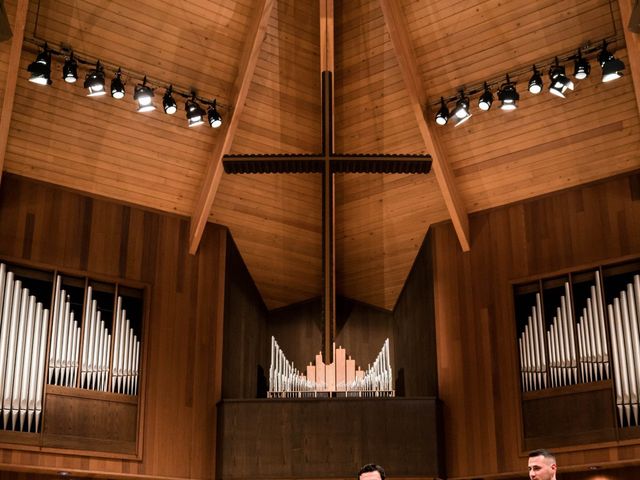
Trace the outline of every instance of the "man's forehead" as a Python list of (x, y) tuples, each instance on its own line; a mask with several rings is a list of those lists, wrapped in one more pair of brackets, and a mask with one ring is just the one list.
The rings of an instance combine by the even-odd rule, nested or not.
[(380, 474), (377, 470), (373, 472), (369, 472), (363, 473), (360, 476), (360, 480), (380, 480), (381, 478)]
[(553, 463), (553, 459), (545, 457), (546, 456), (540, 455), (539, 456), (531, 457), (529, 459), (529, 465), (537, 465), (544, 464), (549, 465)]

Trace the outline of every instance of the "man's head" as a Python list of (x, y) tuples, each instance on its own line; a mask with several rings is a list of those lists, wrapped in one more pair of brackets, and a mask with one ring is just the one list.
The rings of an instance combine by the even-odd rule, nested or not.
[(528, 466), (529, 476), (531, 480), (555, 480), (557, 467), (555, 456), (549, 451), (545, 449), (531, 451), (529, 454)]
[(358, 480), (385, 480), (385, 471), (381, 466), (373, 464), (368, 464), (363, 466), (358, 473)]

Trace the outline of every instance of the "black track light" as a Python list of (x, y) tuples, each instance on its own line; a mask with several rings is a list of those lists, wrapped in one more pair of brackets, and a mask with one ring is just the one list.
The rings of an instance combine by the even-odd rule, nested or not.
[(62, 75), (63, 80), (67, 83), (74, 83), (78, 80), (78, 75), (77, 68), (78, 68), (76, 60), (75, 61), (73, 53), (72, 51), (66, 59), (63, 66)]
[(153, 104), (153, 99), (154, 93), (152, 88), (146, 85), (147, 79), (145, 75), (142, 84), (138, 84), (135, 89), (134, 94), (134, 100), (138, 103), (138, 107), (137, 112), (143, 113), (144, 112), (149, 112), (155, 110), (155, 106)]
[(607, 49), (607, 44), (605, 40), (603, 43), (602, 49), (598, 56), (598, 62), (600, 63), (602, 70), (602, 82), (608, 82), (620, 78), (622, 75), (621, 71), (625, 69), (624, 63), (620, 60), (615, 58)]
[(586, 79), (589, 75), (591, 70), (591, 66), (588, 60), (582, 57), (580, 49), (578, 49), (574, 64), (574, 72), (573, 77), (579, 80)]
[(115, 74), (111, 82), (111, 96), (116, 99), (120, 99), (124, 98), (125, 94), (125, 87), (121, 77), (122, 73), (120, 67)]
[(534, 65), (533, 68), (533, 72), (528, 84), (528, 91), (535, 95), (539, 94), (543, 88), (543, 82), (542, 77), (540, 73)]
[(212, 104), (208, 107), (207, 115), (209, 123), (212, 128), (219, 128), (222, 124), (222, 119), (216, 107), (216, 100), (214, 100)]
[(560, 65), (557, 56), (555, 59), (555, 64), (550, 67), (549, 75), (551, 82), (549, 88), (550, 93), (565, 99), (565, 94), (567, 90), (574, 90), (574, 83), (565, 75), (565, 67)]
[(190, 100), (189, 98), (185, 103), (185, 109), (189, 127), (197, 126), (204, 123), (205, 111), (197, 104), (196, 99), (195, 92)]
[(101, 96), (106, 94), (105, 85), (105, 81), (104, 70), (102, 66), (98, 60), (94, 69), (87, 73), (84, 83), (84, 87), (88, 89), (88, 96), (92, 97), (97, 96)]
[(42, 51), (38, 54), (36, 60), (28, 66), (28, 70), (31, 74), (29, 81), (41, 85), (52, 85), (51, 77), (51, 54), (46, 43)]
[(467, 121), (471, 116), (470, 109), (469, 98), (465, 95), (463, 89), (459, 93), (459, 97), (456, 103), (456, 105), (453, 111), (456, 121), (455, 127), (458, 126)]
[(506, 82), (501, 85), (498, 94), (498, 98), (501, 102), (500, 109), (508, 111), (517, 109), (517, 103), (519, 99), (519, 95), (516, 89), (515, 83), (511, 82), (508, 73), (506, 76)]
[(436, 123), (441, 126), (446, 125), (450, 116), (450, 114), (446, 104), (443, 97), (441, 97), (441, 107), (437, 113), (436, 112), (435, 121)]
[(165, 91), (163, 98), (163, 108), (165, 113), (171, 115), (175, 114), (177, 110), (177, 105), (175, 100), (172, 95), (172, 86), (170, 85)]
[(484, 84), (484, 91), (479, 99), (478, 106), (482, 111), (487, 111), (490, 109), (493, 102), (493, 95), (491, 91), (486, 82)]

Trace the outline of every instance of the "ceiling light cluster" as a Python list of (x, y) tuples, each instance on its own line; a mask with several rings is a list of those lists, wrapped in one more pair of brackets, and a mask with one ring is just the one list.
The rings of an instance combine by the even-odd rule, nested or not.
[[(435, 116), (435, 122), (439, 125), (446, 125), (452, 119), (455, 126), (461, 125), (472, 116), (469, 97), (480, 93), (477, 105), (480, 110), (487, 111), (491, 108), (494, 102), (494, 97), (491, 87), (499, 85), (497, 96), (500, 109), (508, 111), (517, 109), (520, 97), (516, 87), (516, 82), (512, 78), (527, 73), (529, 69), (504, 75), (504, 81), (500, 79), (492, 82), (484, 82), (482, 86), (465, 90), (461, 88), (456, 96), (447, 98), (441, 97), (440, 101), (436, 104), (439, 108)], [(577, 80), (585, 80), (591, 73), (590, 57), (596, 58), (602, 72), (602, 82), (609, 82), (621, 77), (625, 67), (624, 63), (609, 52), (607, 40), (603, 40), (596, 46), (587, 46), (579, 49), (574, 53), (563, 56), (563, 62), (573, 62), (573, 78)], [(541, 93), (545, 85), (542, 70), (548, 66), (548, 91), (555, 96), (566, 98), (566, 94), (575, 88), (574, 82), (567, 75), (565, 65), (561, 64), (559, 57), (555, 57), (553, 61), (546, 64), (533, 65), (528, 83), (528, 92), (534, 95)], [(450, 110), (448, 105), (454, 102), (455, 106)]]
[[(39, 85), (52, 85), (51, 74), (52, 56), (63, 57), (62, 78), (66, 83), (75, 84), (79, 78), (78, 69), (79, 64), (90, 66), (82, 85), (87, 89), (87, 96), (92, 97), (104, 96), (109, 92), (114, 99), (120, 100), (125, 97), (126, 91), (124, 74), (121, 68), (113, 69), (114, 73), (108, 91), (106, 85), (105, 67), (99, 60), (93, 61), (77, 57), (72, 50), (66, 49), (59, 51), (49, 48), (48, 44), (34, 39), (25, 39), (41, 48), (40, 52), (27, 69), (30, 74), (29, 81)], [(137, 112), (150, 112), (156, 109), (154, 102), (154, 91), (158, 88), (164, 88), (164, 94), (162, 100), (163, 111), (170, 116), (177, 112), (176, 96), (184, 97), (187, 122), (189, 127), (201, 125), (206, 122), (213, 128), (219, 128), (222, 124), (222, 118), (217, 109), (216, 99), (210, 100), (198, 97), (194, 91), (188, 92), (178, 90), (168, 82), (160, 82), (167, 87), (157, 87), (149, 82), (146, 75), (139, 75), (129, 71), (127, 78), (141, 77), (142, 81), (135, 86), (133, 96), (138, 105)], [(207, 105), (207, 110), (203, 110), (202, 104)]]

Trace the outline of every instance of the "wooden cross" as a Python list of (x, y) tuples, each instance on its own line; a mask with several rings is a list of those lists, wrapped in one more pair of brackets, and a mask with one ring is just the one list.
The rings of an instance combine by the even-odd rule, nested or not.
[(335, 197), (334, 190), (336, 173), (409, 173), (424, 174), (429, 173), (431, 166), (431, 156), (426, 154), (353, 154), (335, 153), (334, 148), (333, 75), (334, 67), (333, 42), (333, 0), (321, 0), (321, 64), (322, 96), (322, 152), (313, 154), (270, 154), (248, 155), (224, 155), (223, 160), (224, 171), (229, 174), (290, 173), (322, 173), (322, 187), (323, 275), (323, 347), (325, 363), (333, 362), (333, 344), (336, 336), (335, 269)]

